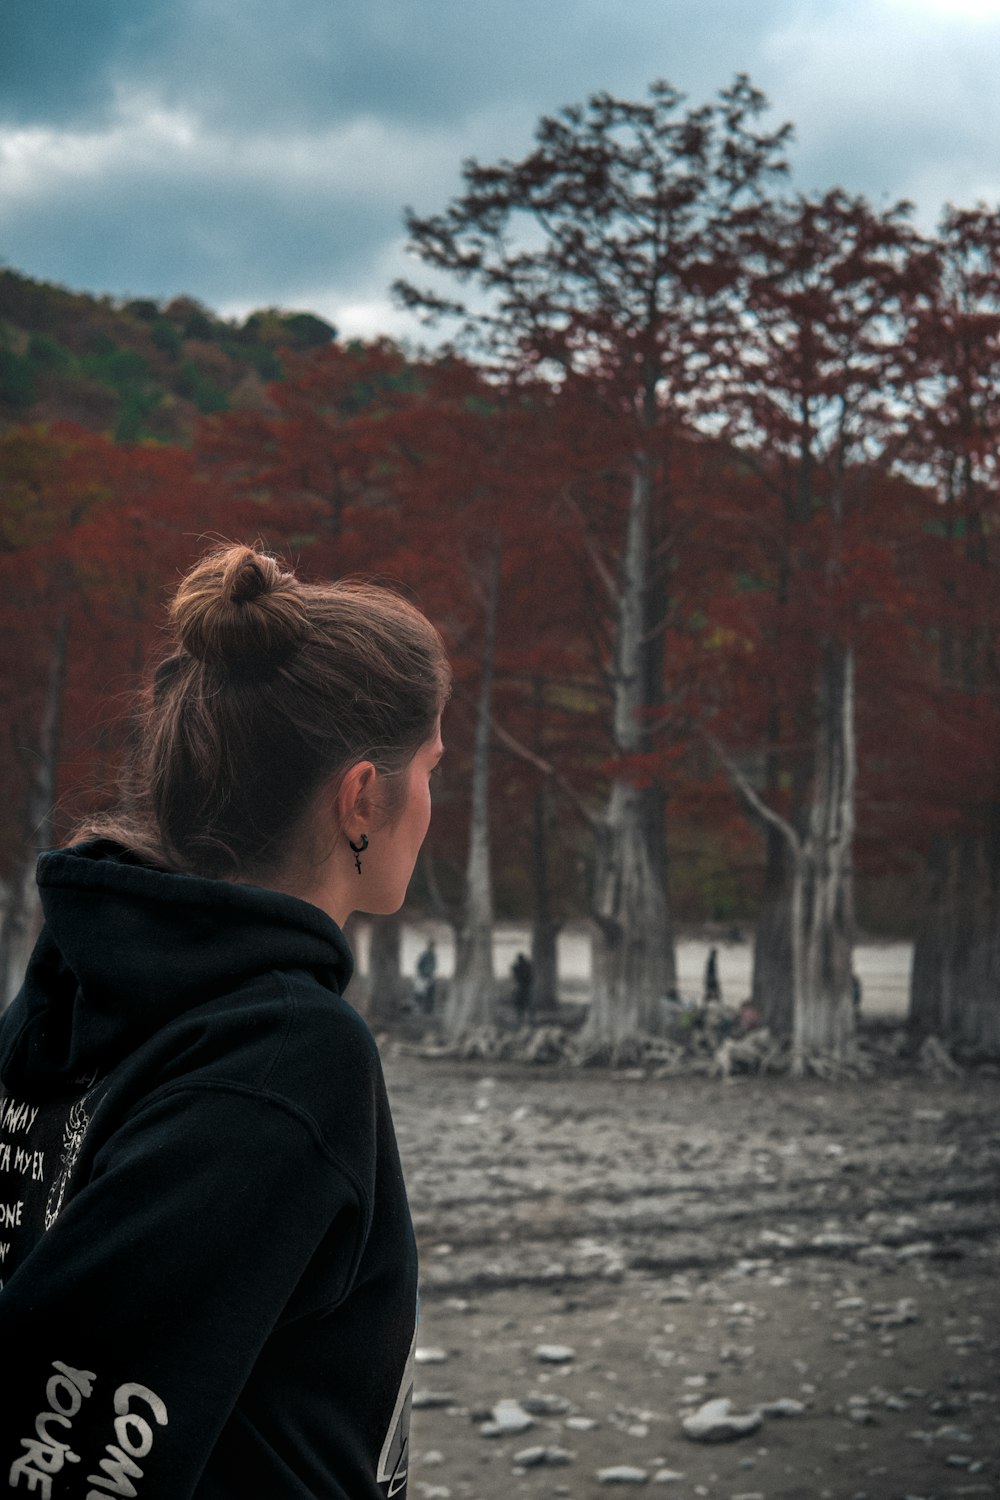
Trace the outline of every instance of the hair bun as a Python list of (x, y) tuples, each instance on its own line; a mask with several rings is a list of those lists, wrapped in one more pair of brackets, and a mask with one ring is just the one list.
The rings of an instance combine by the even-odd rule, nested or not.
[(289, 657), (306, 631), (306, 618), (298, 580), (273, 557), (246, 546), (230, 546), (209, 554), (185, 577), (169, 608), (180, 648), (202, 662), (229, 669), (272, 669)]
[(273, 585), (273, 571), (277, 571), (279, 579), (281, 574), (274, 559), (265, 555), (249, 554), (240, 560), (234, 570), (230, 587), (230, 597), (234, 603), (249, 603), (261, 596), (270, 592)]

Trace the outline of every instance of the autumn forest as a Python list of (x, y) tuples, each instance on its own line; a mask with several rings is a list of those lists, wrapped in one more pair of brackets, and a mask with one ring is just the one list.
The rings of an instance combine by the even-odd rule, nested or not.
[(345, 343), (320, 317), (269, 310), (226, 323), (192, 300), (111, 302), (0, 273), (0, 694), (0, 979), (9, 1000), (34, 931), (33, 860), (109, 794), (129, 747), (131, 689), (160, 647), (165, 596), (179, 573), (215, 538), (258, 540), (311, 576), (358, 574), (396, 582), (443, 630), (457, 674), (432, 831), (411, 890), (411, 910), (455, 922), (459, 956), (445, 1023), (453, 1034), (490, 1020), (495, 999), (490, 935), (497, 914), (529, 921), (539, 1002), (555, 997), (556, 934), (569, 917), (592, 920), (595, 976), (586, 1027), (596, 1046), (661, 1030), (680, 927), (738, 921), (754, 925), (753, 1002), (802, 1070), (813, 1056), (847, 1057), (853, 1043), (852, 948), (859, 928), (914, 940), (910, 1035), (940, 1037), (960, 1056), (1000, 1057), (1000, 209), (947, 207), (934, 234), (918, 231), (909, 204), (877, 208), (840, 190), (797, 196), (786, 186), (787, 129), (764, 130), (764, 99), (743, 78), (695, 109), (662, 83), (637, 102), (602, 95), (540, 121), (533, 147), (521, 160), (464, 164), (462, 192), (435, 215), (407, 214), (414, 275), (396, 295), (428, 320), (430, 353), (383, 342)]

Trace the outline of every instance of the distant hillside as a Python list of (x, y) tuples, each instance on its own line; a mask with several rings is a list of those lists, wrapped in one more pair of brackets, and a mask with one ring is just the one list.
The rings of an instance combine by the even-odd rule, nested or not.
[(148, 300), (121, 301), (74, 292), (0, 269), (0, 431), (14, 423), (72, 420), (122, 441), (150, 440), (187, 442), (197, 414), (263, 404), (265, 384), (281, 377), (280, 347), (303, 349), (329, 343), (337, 331), (315, 314), (269, 309), (252, 313), (243, 323), (223, 321), (190, 297), (179, 296), (163, 304)]

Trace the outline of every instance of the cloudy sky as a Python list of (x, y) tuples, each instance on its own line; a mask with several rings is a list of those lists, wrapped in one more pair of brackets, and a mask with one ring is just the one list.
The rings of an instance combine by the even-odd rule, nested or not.
[(804, 192), (839, 184), (882, 204), (909, 197), (929, 227), (943, 202), (1000, 201), (1000, 0), (5, 0), (0, 66), (0, 261), (36, 277), (89, 291), (161, 297), (187, 291), (227, 315), (269, 305), (318, 310), (348, 334), (407, 333), (413, 325), (391, 302), (387, 287), (405, 268), (402, 208), (433, 213), (458, 189), (461, 159), (520, 155), (529, 147), (536, 118), (601, 89), (638, 99), (652, 77), (665, 77), (699, 105), (743, 70), (771, 99), (774, 122), (794, 121), (793, 184)]

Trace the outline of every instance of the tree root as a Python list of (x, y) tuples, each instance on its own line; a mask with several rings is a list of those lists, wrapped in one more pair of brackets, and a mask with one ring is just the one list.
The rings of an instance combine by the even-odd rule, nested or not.
[(818, 1079), (827, 1082), (848, 1082), (888, 1073), (914, 1072), (940, 1079), (963, 1078), (964, 1072), (937, 1037), (926, 1038), (917, 1057), (903, 1055), (895, 1037), (858, 1037), (846, 1057), (811, 1051), (795, 1058), (789, 1043), (773, 1036), (766, 1028), (721, 1038), (699, 1031), (688, 1031), (678, 1036), (631, 1035), (615, 1039), (594, 1038), (572, 1026), (553, 1023), (513, 1028), (493, 1025), (475, 1027), (451, 1041), (436, 1033), (419, 1040), (396, 1041), (397, 1048), (412, 1055), (463, 1061), (630, 1071), (655, 1078), (698, 1076), (727, 1080), (740, 1076), (775, 1075)]

